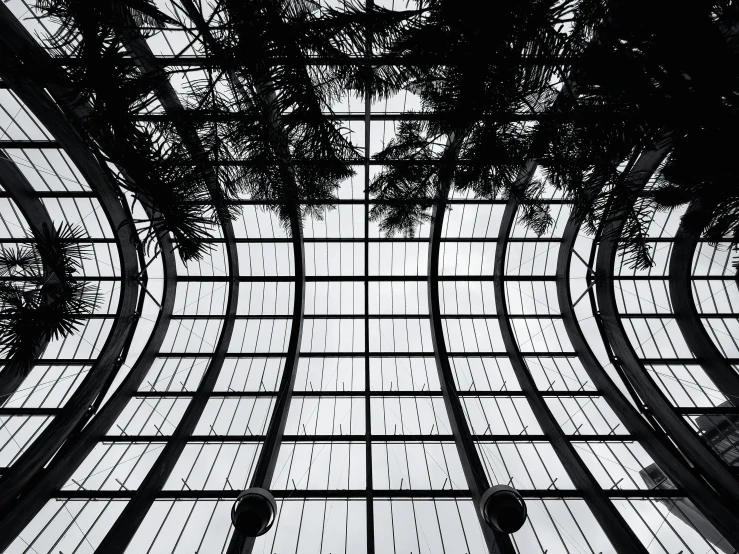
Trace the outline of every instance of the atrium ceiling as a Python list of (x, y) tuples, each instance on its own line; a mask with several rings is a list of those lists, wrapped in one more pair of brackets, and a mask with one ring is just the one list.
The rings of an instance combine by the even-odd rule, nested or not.
[[(718, 490), (723, 477), (736, 488), (739, 433), (735, 397), (714, 376), (719, 364), (736, 371), (739, 360), (739, 291), (730, 253), (725, 245), (685, 239), (680, 228), (681, 210), (655, 212), (648, 234), (656, 265), (634, 270), (617, 254), (615, 241), (587, 233), (570, 218), (571, 205), (551, 186), (544, 196), (555, 223), (539, 237), (520, 221), (521, 205), (507, 198), (482, 199), (454, 192), (411, 237), (386, 237), (369, 213), (375, 202), (368, 185), (383, 165), (373, 157), (394, 138), (398, 122), (421, 105), (409, 90), (379, 102), (348, 92), (332, 109), (345, 135), (363, 154), (322, 216), (306, 217), (298, 234), (261, 201), (241, 194), (235, 219), (212, 225), (204, 257), (183, 263), (169, 238), (143, 244), (127, 221), (145, 230), (150, 215), (134, 195), (113, 185), (64, 117), (52, 84), (44, 90), (13, 80), (0, 65), (0, 242), (5, 247), (35, 239), (29, 213), (80, 226), (93, 253), (83, 262), (82, 275), (97, 288), (98, 305), (75, 334), (51, 342), (17, 391), (2, 399), (0, 410), (0, 549), (8, 553), (171, 552), (233, 552), (230, 510), (239, 491), (258, 484), (271, 490), (279, 504), (273, 528), (253, 543), (253, 553), (480, 553), (492, 551), (473, 500), (491, 484), (508, 484), (525, 496), (529, 520), (509, 541), (521, 553), (732, 552), (738, 537), (721, 537), (733, 518), (704, 511), (712, 498), (705, 475)], [(189, 90), (214, 74), (195, 29), (148, 29), (149, 66), (172, 69), (169, 79), (181, 109), (191, 109)], [(0, 34), (11, 28), (42, 45), (50, 29), (27, 0), (7, 0), (0, 8)], [(171, 115), (172, 105), (155, 97), (140, 125)], [(673, 479), (656, 484), (645, 472), (654, 463)], [(177, 0), (160, 0), (160, 9), (173, 16), (184, 13)], [(402, 8), (400, 0), (374, 0), (388, 8)], [(688, 522), (688, 510), (702, 515), (703, 525)]]

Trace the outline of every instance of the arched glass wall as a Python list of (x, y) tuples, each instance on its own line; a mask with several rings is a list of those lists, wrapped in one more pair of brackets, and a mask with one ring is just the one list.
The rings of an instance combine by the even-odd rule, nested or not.
[[(721, 245), (680, 242), (680, 212), (657, 213), (648, 231), (657, 264), (640, 272), (603, 253), (609, 240), (588, 235), (570, 220), (570, 206), (553, 192), (546, 197), (555, 225), (539, 237), (519, 221), (522, 207), (509, 200), (453, 195), (439, 206), (436, 220), (419, 226), (413, 238), (385, 237), (370, 217), (369, 182), (381, 165), (373, 157), (393, 138), (399, 120), (419, 102), (409, 91), (379, 103), (349, 94), (333, 107), (337, 120), (364, 154), (323, 219), (306, 219), (301, 234), (293, 232), (259, 201), (242, 196), (236, 220), (215, 225), (205, 257), (183, 265), (166, 236), (155, 248), (145, 248), (121, 222), (152, 218), (135, 197), (100, 181), (101, 169), (55, 107), (54, 89), (39, 94), (0, 70), (0, 242), (4, 247), (35, 240), (27, 213), (80, 226), (93, 253), (83, 264), (83, 277), (97, 287), (98, 306), (75, 335), (51, 343), (17, 390), (3, 398), (0, 410), (0, 490), (21, 475), (25, 485), (4, 495), (2, 548), (8, 553), (165, 552), (227, 552), (232, 540), (230, 506), (265, 464), (274, 466), (266, 485), (278, 499), (278, 517), (271, 531), (255, 541), (254, 553), (490, 553), (472, 498), (479, 484), (509, 484), (521, 491), (528, 505), (528, 522), (510, 541), (521, 553), (734, 552), (731, 541), (715, 529), (730, 516), (708, 513), (702, 474), (715, 467), (735, 482), (739, 443), (735, 389), (739, 292), (729, 253)], [(194, 30), (156, 29), (145, 39), (151, 63), (168, 67), (208, 66), (202, 39)], [(165, 118), (187, 105), (188, 89), (215, 70), (209, 67), (171, 75), (175, 99), (155, 98), (149, 117)], [(24, 40), (44, 41), (48, 29), (24, 0), (4, 3), (1, 16), (29, 33)], [(286, 400), (287, 419), (277, 435), (272, 426)], [(179, 2), (160, 2), (162, 9), (177, 15)], [(692, 474), (688, 467), (699, 458), (711, 461)], [(678, 430), (694, 442), (684, 453)], [(644, 376), (635, 386), (633, 371)]]

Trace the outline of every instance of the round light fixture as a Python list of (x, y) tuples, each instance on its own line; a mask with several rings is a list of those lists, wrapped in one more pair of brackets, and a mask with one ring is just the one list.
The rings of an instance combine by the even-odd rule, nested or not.
[(231, 513), (232, 524), (237, 531), (248, 537), (256, 537), (266, 533), (274, 523), (277, 509), (276, 501), (269, 491), (258, 487), (254, 487), (241, 492), (233, 505)]
[(517, 531), (524, 525), (527, 515), (527, 509), (523, 498), (517, 490), (507, 485), (497, 485), (488, 489), (483, 495), (480, 502), (480, 510), (486, 522), (495, 530), (502, 533), (513, 533)]

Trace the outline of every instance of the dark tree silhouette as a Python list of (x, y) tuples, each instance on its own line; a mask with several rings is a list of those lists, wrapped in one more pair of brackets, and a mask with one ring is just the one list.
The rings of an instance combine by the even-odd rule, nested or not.
[[(575, 213), (591, 230), (609, 219), (609, 214), (626, 214), (625, 227), (619, 238), (628, 262), (634, 267), (644, 268), (652, 265), (650, 246), (644, 238), (654, 210), (668, 209), (694, 202), (697, 207), (682, 219), (687, 231), (716, 241), (736, 237), (739, 220), (739, 192), (729, 154), (739, 146), (734, 130), (739, 122), (739, 77), (735, 30), (739, 21), (736, 5), (717, 2), (693, 2), (678, 11), (667, 1), (652, 2), (647, 10), (636, 0), (618, 0), (593, 3), (591, 14), (599, 15), (598, 32), (572, 70), (578, 77), (578, 93), (570, 105), (571, 117), (566, 122), (544, 121), (538, 126), (548, 141), (548, 149), (540, 158), (552, 182), (574, 200)], [(629, 185), (628, 172), (640, 155), (653, 149), (666, 138), (672, 148), (664, 167), (647, 187), (635, 189)]]
[(77, 329), (86, 315), (91, 314), (97, 304), (97, 288), (78, 276), (82, 269), (82, 262), (89, 257), (88, 248), (78, 242), (85, 236), (81, 229), (67, 224), (53, 229), (44, 224), (38, 241), (12, 248), (0, 248), (0, 304), (0, 349), (7, 359), (2, 375), (2, 382), (22, 380), (29, 372), (34, 361), (42, 354), (41, 347), (50, 340), (66, 337)]
[[(544, 190), (543, 184), (526, 173), (526, 161), (532, 154), (534, 135), (531, 125), (556, 96), (554, 78), (564, 59), (570, 58), (572, 41), (559, 27), (572, 15), (570, 5), (556, 2), (462, 3), (436, 0), (424, 3), (428, 10), (417, 15), (388, 48), (388, 56), (412, 60), (406, 83), (408, 89), (419, 96), (427, 121), (402, 123), (396, 136), (378, 156), (377, 160), (392, 162), (372, 181), (371, 192), (381, 201), (372, 210), (372, 216), (389, 235), (399, 232), (412, 236), (416, 224), (429, 218), (428, 210), (441, 193), (446, 195), (450, 186), (458, 191), (470, 191), (478, 198), (514, 197), (523, 203), (522, 219), (539, 234), (552, 223), (548, 210), (537, 202)], [(481, 19), (479, 13), (483, 8), (489, 15)]]
[[(739, 198), (729, 157), (736, 147), (738, 9), (732, 1), (699, 1), (677, 11), (667, 0), (653, 2), (646, 11), (637, 0), (523, 1), (503, 3), (418, 0), (409, 9), (397, 12), (351, 0), (335, 10), (307, 0), (223, 0), (206, 17), (193, 0), (180, 0), (176, 20), (159, 11), (152, 0), (107, 0), (90, 4), (82, 0), (41, 0), (38, 5), (61, 26), (51, 39), (58, 55), (76, 55), (81, 62), (59, 77), (79, 106), (93, 105), (95, 110), (81, 114), (79, 128), (102, 158), (121, 169), (114, 178), (155, 212), (147, 238), (171, 231), (185, 260), (202, 255), (213, 219), (234, 216), (230, 200), (243, 194), (270, 204), (285, 224), (293, 211), (318, 217), (335, 197), (338, 184), (353, 173), (349, 162), (360, 154), (333, 120), (331, 106), (348, 92), (382, 99), (405, 89), (420, 97), (423, 119), (401, 123), (396, 136), (376, 157), (387, 164), (372, 182), (370, 192), (377, 200), (370, 215), (387, 234), (412, 234), (439, 196), (454, 190), (483, 198), (515, 198), (521, 203), (521, 220), (540, 234), (552, 223), (542, 198), (549, 184), (573, 202), (573, 214), (592, 233), (617, 213), (627, 218), (618, 240), (630, 264), (642, 268), (652, 264), (645, 231), (655, 211), (692, 203), (695, 207), (682, 221), (687, 231), (716, 241), (728, 239), (739, 245)], [(239, 117), (205, 121), (198, 130), (205, 152), (194, 156), (181, 146), (171, 123), (140, 125), (134, 116), (149, 110), (159, 77), (138, 72), (126, 50), (126, 28), (143, 25), (176, 26), (191, 32), (197, 50), (214, 61), (184, 99), (189, 107), (214, 115), (238, 113)], [(667, 139), (671, 152), (663, 168), (648, 185), (635, 187), (631, 171), (639, 158)], [(221, 193), (209, 194), (205, 174), (216, 164)], [(544, 180), (527, 173), (529, 159), (543, 167)], [(360, 63), (370, 51), (378, 63)]]
[[(80, 60), (64, 74), (57, 74), (57, 81), (69, 91), (68, 102), (76, 108), (70, 119), (95, 153), (118, 169), (113, 171), (107, 163), (102, 164), (120, 186), (130, 191), (155, 214), (144, 240), (149, 242), (161, 233), (172, 232), (182, 260), (198, 259), (207, 248), (206, 239), (210, 237), (209, 229), (214, 218), (233, 215), (223, 198), (211, 198), (206, 181), (207, 167), (210, 160), (203, 157), (193, 158), (181, 142), (171, 123), (143, 126), (136, 122), (135, 116), (152, 109), (154, 91), (159, 85), (161, 76), (141, 73), (125, 48), (131, 36), (127, 31), (132, 26), (177, 24), (174, 20), (157, 9), (151, 0), (103, 0), (96, 2), (81, 0), (40, 0), (38, 7), (59, 26), (50, 39), (52, 52), (59, 56), (75, 56)], [(47, 71), (51, 68), (45, 67), (43, 78), (48, 79)], [(227, 188), (222, 197), (229, 197)]]
[[(681, 11), (665, 1), (653, 3), (648, 11), (636, 0), (584, 0), (580, 2), (520, 2), (495, 5), (493, 17), (480, 18), (474, 6), (438, 0), (423, 3), (428, 8), (401, 31), (387, 50), (416, 64), (407, 72), (406, 87), (420, 96), (427, 123), (402, 123), (395, 138), (376, 158), (390, 162), (372, 183), (372, 193), (382, 201), (371, 213), (387, 233), (412, 233), (415, 226), (429, 217), (428, 211), (447, 180), (456, 191), (470, 190), (476, 197), (515, 197), (523, 204), (522, 220), (539, 234), (551, 223), (546, 210), (537, 205), (545, 186), (524, 171), (525, 159), (534, 159), (543, 167), (546, 180), (573, 202), (573, 214), (592, 233), (617, 213), (627, 217), (619, 238), (621, 248), (630, 264), (643, 269), (652, 263), (646, 231), (655, 211), (694, 202), (698, 207), (683, 219), (685, 229), (713, 240), (738, 240), (739, 199), (729, 154), (736, 149), (737, 97), (737, 7), (730, 2), (696, 2)], [(634, 187), (632, 169), (641, 155), (654, 149), (666, 139), (672, 151), (664, 167), (647, 187)]]
[[(274, 209), (283, 223), (288, 226), (290, 214), (296, 211), (302, 216), (321, 217), (322, 210), (334, 199), (340, 182), (355, 173), (348, 162), (360, 156), (343, 131), (332, 119), (332, 105), (350, 90), (357, 94), (370, 92), (379, 98), (399, 90), (403, 76), (395, 66), (369, 70), (351, 59), (365, 48), (367, 22), (371, 19), (377, 27), (377, 36), (387, 42), (408, 14), (375, 8), (369, 13), (351, 3), (343, 10), (324, 9), (307, 2), (276, 0), (225, 1), (216, 6), (208, 21), (192, 0), (182, 0), (184, 11), (198, 31), (203, 51), (217, 58), (223, 69), (218, 75), (196, 84), (189, 104), (213, 112), (239, 113), (240, 117), (219, 125), (211, 140), (217, 140), (240, 165), (228, 171), (227, 180), (252, 198), (264, 201)], [(336, 62), (326, 66), (310, 63), (310, 57), (327, 56)]]

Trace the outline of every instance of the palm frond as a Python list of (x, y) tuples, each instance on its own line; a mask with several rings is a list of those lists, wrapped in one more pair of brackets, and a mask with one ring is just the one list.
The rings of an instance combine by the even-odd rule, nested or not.
[[(202, 30), (200, 38), (203, 47), (216, 52), (225, 60), (235, 60), (227, 81), (232, 94), (223, 103), (226, 110), (237, 110), (245, 116), (232, 121), (222, 129), (222, 136), (229, 145), (229, 154), (240, 160), (241, 167), (228, 173), (228, 185), (235, 191), (242, 191), (273, 206), (283, 224), (288, 225), (292, 214), (305, 202), (301, 212), (319, 213), (310, 204), (315, 201), (331, 204), (340, 182), (355, 173), (347, 161), (358, 158), (358, 152), (327, 115), (331, 110), (331, 104), (339, 95), (340, 87), (336, 75), (308, 63), (310, 56), (323, 49), (331, 50), (328, 44), (337, 33), (336, 28), (321, 27), (311, 11), (293, 2), (256, 0), (252, 2), (224, 2), (213, 16), (223, 23), (218, 33), (211, 30), (194, 4), (188, 2), (188, 12)], [(214, 94), (210, 86), (205, 93)]]
[(152, 212), (151, 226), (145, 230), (144, 241), (148, 243), (163, 234), (171, 233), (178, 246), (180, 257), (185, 261), (201, 257), (208, 247), (205, 242), (211, 235), (212, 220), (206, 212), (214, 211), (220, 219), (233, 217), (233, 210), (215, 194), (209, 210), (207, 204), (193, 205), (192, 200), (207, 200), (210, 187), (206, 168), (210, 165), (204, 156), (187, 151), (171, 124), (144, 126), (136, 124), (135, 116), (150, 110), (163, 77), (160, 72), (141, 72), (132, 62), (127, 46), (133, 35), (130, 27), (176, 25), (176, 21), (160, 11), (152, 0), (103, 0), (91, 3), (83, 0), (41, 0), (39, 6), (46, 15), (59, 24), (59, 28), (50, 39), (51, 49), (61, 56), (76, 55), (83, 63), (69, 68), (65, 85), (70, 91), (67, 102), (76, 107), (92, 104), (95, 108), (78, 124), (78, 129), (93, 151), (97, 153), (105, 169), (111, 163), (122, 170), (109, 176), (120, 186), (133, 192)]
[[(532, 151), (532, 136), (526, 123), (516, 121), (545, 111), (555, 97), (550, 81), (571, 53), (568, 37), (557, 29), (558, 22), (569, 14), (568, 3), (546, 2), (523, 2), (491, 5), (485, 2), (485, 9), (493, 9), (496, 16), (482, 19), (470, 5), (450, 2), (432, 1), (422, 13), (408, 19), (388, 50), (391, 55), (412, 60), (408, 89), (420, 96), (423, 112), (432, 115), (425, 127), (404, 123), (399, 126), (396, 139), (390, 142), (376, 158), (381, 161), (406, 161), (385, 167), (374, 179), (370, 189), (378, 198), (390, 201), (388, 205), (373, 208), (374, 219), (388, 218), (381, 228), (387, 232), (409, 232), (410, 227), (427, 218), (427, 209), (438, 197), (441, 181), (450, 182), (458, 191), (469, 191), (481, 198), (510, 197), (520, 201), (520, 219), (540, 235), (553, 223), (547, 207), (539, 201), (544, 186), (536, 181), (520, 183), (519, 178)], [(450, 160), (456, 170), (440, 175), (444, 160)], [(436, 166), (425, 163), (413, 164), (414, 160), (440, 162)], [(445, 142), (449, 144), (441, 153), (436, 145)], [(399, 198), (406, 201), (394, 204)]]
[(7, 277), (16, 277), (37, 275), (40, 270), (40, 260), (37, 253), (33, 248), (26, 246), (19, 246), (10, 248), (0, 247), (0, 276)]
[(44, 225), (37, 240), (12, 252), (4, 249), (0, 254), (4, 264), (20, 261), (25, 264), (23, 271), (12, 270), (6, 275), (17, 280), (3, 282), (0, 291), (0, 350), (22, 370), (27, 370), (48, 341), (68, 336), (76, 330), (87, 315), (93, 312), (98, 304), (97, 287), (76, 277), (83, 269), (83, 261), (89, 257), (89, 246), (78, 242), (85, 237), (81, 228), (67, 224), (52, 228)]

